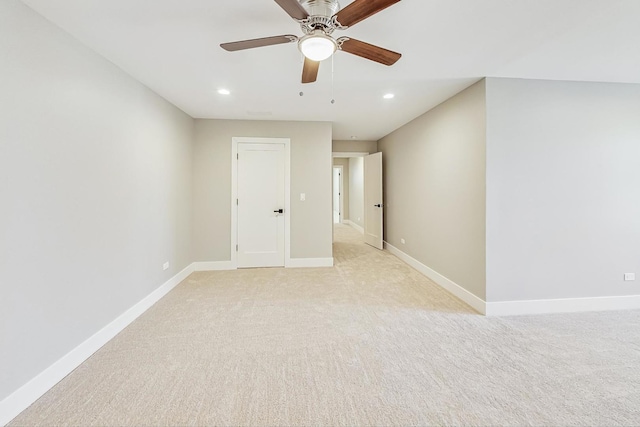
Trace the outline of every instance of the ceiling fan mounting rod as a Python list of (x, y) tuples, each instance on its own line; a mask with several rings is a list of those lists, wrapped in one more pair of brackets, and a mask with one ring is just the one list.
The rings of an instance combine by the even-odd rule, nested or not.
[(334, 15), (339, 11), (340, 7), (338, 0), (300, 0), (301, 6), (307, 11), (310, 16), (324, 16), (328, 18), (332, 17)]
[(335, 24), (336, 21), (334, 17), (340, 8), (340, 6), (337, 0), (301, 0), (300, 3), (302, 7), (306, 10), (309, 16), (307, 18), (297, 21), (300, 23), (302, 31), (306, 34), (310, 34), (317, 30), (321, 30), (328, 35), (332, 33), (337, 28)]

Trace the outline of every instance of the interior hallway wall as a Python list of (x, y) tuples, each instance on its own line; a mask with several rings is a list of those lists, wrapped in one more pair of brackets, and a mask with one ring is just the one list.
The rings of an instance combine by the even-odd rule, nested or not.
[[(17, 0), (4, 0), (0, 2), (0, 368), (0, 401), (42, 372), (191, 263), (192, 119)], [(168, 260), (170, 268), (164, 272), (161, 265)]]
[[(485, 270), (485, 197), (486, 104), (484, 80), (475, 84), (380, 140), (377, 147), (383, 154), (385, 221), (385, 241), (484, 300), (486, 291)], [(406, 244), (400, 242), (405, 238)]]
[(342, 180), (343, 186), (342, 190), (343, 204), (342, 221), (349, 220), (349, 158), (333, 158), (333, 166), (342, 166)]
[[(291, 258), (332, 258), (332, 187), (331, 122), (317, 122), (246, 121), (238, 120), (196, 120), (196, 131), (194, 151), (194, 202), (193, 245), (194, 262), (227, 261), (231, 259), (231, 154), (233, 137), (273, 137), (291, 138)], [(300, 193), (306, 193), (306, 201), (300, 201)]]

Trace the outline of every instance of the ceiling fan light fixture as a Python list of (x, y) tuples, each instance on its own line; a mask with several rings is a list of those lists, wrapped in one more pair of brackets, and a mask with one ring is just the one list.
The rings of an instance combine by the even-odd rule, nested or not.
[(317, 30), (312, 33), (305, 36), (300, 39), (298, 45), (299, 49), (305, 57), (313, 61), (322, 61), (332, 56), (337, 49), (337, 42), (331, 37), (326, 35), (321, 30)]

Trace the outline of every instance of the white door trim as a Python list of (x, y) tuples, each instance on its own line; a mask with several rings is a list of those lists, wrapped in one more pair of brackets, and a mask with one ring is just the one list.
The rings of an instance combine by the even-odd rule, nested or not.
[[(333, 165), (333, 169), (340, 169), (339, 190), (339, 204), (338, 208), (339, 212), (339, 222), (341, 225), (344, 221), (344, 199), (343, 201), (344, 193), (344, 169), (343, 165)], [(332, 177), (333, 179), (333, 172)], [(333, 196), (332, 199), (333, 202)]]
[(335, 158), (345, 158), (360, 157), (364, 157), (370, 154), (372, 154), (368, 152), (332, 152), (332, 157)]
[(238, 161), (238, 144), (242, 143), (263, 144), (284, 144), (285, 166), (285, 204), (284, 208), (285, 234), (285, 267), (290, 263), (290, 161), (290, 138), (269, 138), (247, 137), (232, 137), (232, 148), (231, 211), (231, 244), (230, 248), (231, 254), (231, 269), (238, 269), (238, 256), (236, 248), (238, 242), (237, 237), (238, 226), (237, 219), (237, 197)]

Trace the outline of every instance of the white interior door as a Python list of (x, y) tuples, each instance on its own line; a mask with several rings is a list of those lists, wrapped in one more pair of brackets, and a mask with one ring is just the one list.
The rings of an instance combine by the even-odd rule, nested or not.
[(238, 147), (237, 166), (237, 216), (238, 268), (257, 267), (269, 267), (284, 266), (285, 256), (285, 217), (284, 213), (285, 201), (285, 144), (271, 144), (239, 143)]
[(383, 218), (382, 159), (382, 153), (376, 153), (364, 157), (364, 237), (366, 243), (379, 249), (383, 250)]

